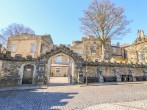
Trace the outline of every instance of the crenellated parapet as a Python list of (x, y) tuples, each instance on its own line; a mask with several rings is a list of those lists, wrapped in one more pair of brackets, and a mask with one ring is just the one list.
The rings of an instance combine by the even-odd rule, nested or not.
[(0, 60), (4, 60), (15, 61), (33, 61), (37, 60), (34, 58), (30, 55), (29, 55), (26, 57), (22, 57), (22, 55), (20, 54), (16, 54), (15, 57), (13, 57), (11, 56), (11, 52), (6, 50), (0, 53)]
[[(103, 62), (105, 61), (101, 62), (94, 62), (90, 61), (92, 62), (87, 62), (87, 66), (101, 66), (114, 67), (123, 67), (136, 68), (146, 68), (147, 66), (147, 64), (139, 63), (124, 63), (110, 62)], [(84, 61), (83, 64), (84, 67), (86, 65), (86, 61)]]

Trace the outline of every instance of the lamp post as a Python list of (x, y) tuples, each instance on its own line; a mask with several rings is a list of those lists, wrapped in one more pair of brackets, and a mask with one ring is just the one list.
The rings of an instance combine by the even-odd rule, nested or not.
[[(86, 77), (86, 85), (88, 85), (88, 73), (87, 62), (88, 54), (87, 56), (88, 52), (88, 49), (89, 51), (88, 46), (92, 46), (89, 41), (89, 38), (86, 46), (86, 54), (85, 52), (86, 58), (85, 57), (86, 63), (86, 70), (85, 71), (86, 75), (85, 73)], [(92, 48), (90, 47), (91, 52), (92, 50)]]

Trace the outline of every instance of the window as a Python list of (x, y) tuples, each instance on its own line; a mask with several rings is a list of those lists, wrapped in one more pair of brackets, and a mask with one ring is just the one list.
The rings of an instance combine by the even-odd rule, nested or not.
[(145, 61), (145, 53), (141, 53), (141, 60), (144, 61)]
[(106, 54), (106, 58), (109, 58), (109, 54), (107, 52)]
[(62, 57), (57, 57), (56, 60), (56, 62), (61, 63), (62, 61)]
[(57, 67), (56, 69), (56, 73), (61, 73), (61, 68)]
[(92, 43), (95, 44), (96, 44), (96, 42)]
[(10, 51), (13, 52), (17, 51), (16, 50), (16, 46), (17, 45), (13, 44), (12, 43)]
[(35, 52), (36, 50), (36, 45), (35, 44), (31, 44), (31, 52)]
[(92, 51), (96, 49), (95, 48), (92, 44), (92, 46), (90, 46), (90, 50)]
[(113, 52), (116, 52), (116, 48), (112, 47), (114, 48), (112, 48)]

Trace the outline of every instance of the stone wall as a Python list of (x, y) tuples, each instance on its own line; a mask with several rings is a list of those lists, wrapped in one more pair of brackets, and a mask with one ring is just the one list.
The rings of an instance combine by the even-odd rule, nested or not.
[[(142, 78), (142, 79), (139, 80), (143, 80), (143, 76), (144, 77), (146, 77), (146, 73), (143, 72), (143, 68), (146, 72), (147, 70), (147, 65), (143, 64), (134, 64), (118, 63), (102, 62), (88, 62), (87, 65), (87, 75), (89, 78), (92, 77), (98, 78), (99, 73), (98, 72), (98, 67), (101, 68), (102, 72), (102, 76), (108, 78), (116, 78), (116, 73), (115, 75), (114, 68), (118, 71), (117, 75), (121, 77), (119, 78), (122, 78), (122, 76), (127, 76), (131, 75), (132, 76), (136, 76), (134, 77), (138, 80), (137, 78)], [(86, 73), (85, 75), (86, 69), (86, 63), (83, 63), (83, 68), (82, 66), (83, 72), (84, 77), (86, 77)], [(132, 70), (130, 73), (130, 69)]]
[[(106, 76), (114, 76), (114, 72), (113, 71), (114, 67), (112, 67), (106, 66), (108, 67), (104, 66), (104, 68), (102, 65), (102, 74)], [(123, 67), (118, 67), (116, 66), (119, 72), (119, 75), (129, 75), (129, 69), (132, 67), (127, 67), (121, 66)], [(133, 68), (134, 74), (135, 76), (139, 76), (143, 75), (142, 68), (143, 67), (138, 67), (140, 68)]]
[(19, 85), (20, 83), (21, 77), (20, 70), (22, 65), (25, 64), (33, 64), (36, 62), (32, 61), (21, 61), (7, 60), (0, 60), (0, 86), (10, 86)]

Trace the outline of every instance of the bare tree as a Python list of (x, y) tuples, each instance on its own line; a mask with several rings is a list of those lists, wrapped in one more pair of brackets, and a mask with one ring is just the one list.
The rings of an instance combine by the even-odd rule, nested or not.
[(11, 24), (7, 27), (3, 29), (0, 30), (0, 33), (1, 43), (3, 43), (3, 44), (7, 41), (8, 37), (15, 36), (16, 35), (20, 35), (24, 33), (29, 34), (35, 34), (35, 33), (32, 29), (28, 27), (23, 25), (24, 24), (18, 24), (14, 23), (12, 24)]
[(102, 60), (105, 60), (105, 53), (106, 49), (105, 44), (110, 40), (113, 38), (119, 38), (123, 36), (128, 32), (129, 32), (129, 29), (125, 27), (132, 21), (128, 21), (125, 15), (124, 14), (124, 8), (120, 7), (115, 7), (115, 4), (111, 3), (110, 0), (105, 0), (97, 1), (99, 0), (95, 0), (90, 4), (88, 9), (84, 11), (84, 17), (81, 17), (80, 20), (82, 25), (81, 29), (83, 33), (89, 36), (91, 36), (98, 37), (101, 42), (102, 48)]

